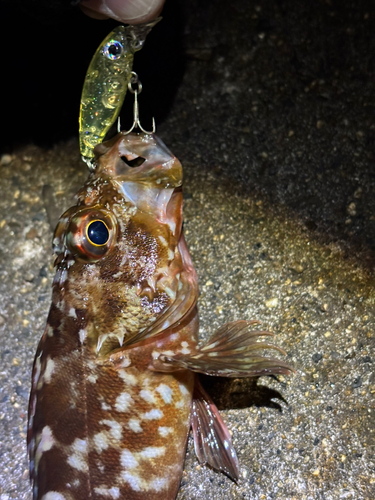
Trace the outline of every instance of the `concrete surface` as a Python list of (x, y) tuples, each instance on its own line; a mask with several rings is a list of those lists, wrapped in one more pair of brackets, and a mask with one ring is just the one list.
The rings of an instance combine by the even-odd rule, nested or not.
[[(190, 438), (178, 500), (259, 499), (375, 499), (375, 380), (373, 369), (375, 340), (374, 323), (374, 145), (375, 7), (368, 1), (325, 2), (264, 0), (253, 3), (238, 0), (209, 2), (191, 1), (177, 2), (181, 21), (178, 41), (185, 58), (168, 92), (169, 73), (152, 74), (157, 62), (147, 66), (147, 45), (138, 72), (159, 82), (145, 94), (145, 114), (159, 113), (159, 134), (185, 167), (185, 233), (200, 280), (201, 337), (205, 338), (227, 320), (256, 318), (276, 334), (275, 342), (288, 352), (287, 360), (298, 370), (290, 379), (262, 377), (258, 380), (204, 380), (230, 428), (242, 468), (239, 484), (197, 463)], [(46, 147), (31, 143), (43, 135), (37, 127), (25, 131), (18, 147), (6, 143), (1, 161), (0, 238), (0, 348), (1, 352), (0, 389), (0, 500), (31, 500), (25, 453), (26, 416), (32, 359), (48, 313), (52, 277), (51, 232), (46, 210), (52, 218), (71, 204), (70, 197), (85, 179), (85, 165), (80, 162), (77, 137)], [(173, 34), (173, 17), (167, 12), (154, 45), (166, 33)], [(45, 123), (44, 136), (54, 143), (53, 123)], [(158, 111), (167, 93), (172, 94), (163, 114)], [(41, 116), (52, 103), (42, 102)], [(32, 74), (26, 78), (40, 78), (40, 86), (45, 76)], [(155, 109), (152, 104), (152, 91), (156, 91)]]

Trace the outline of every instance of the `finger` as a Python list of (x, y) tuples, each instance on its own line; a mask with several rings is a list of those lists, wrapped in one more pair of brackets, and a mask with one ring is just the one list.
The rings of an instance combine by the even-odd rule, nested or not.
[(94, 18), (101, 19), (112, 18), (124, 23), (131, 24), (137, 24), (151, 21), (159, 15), (162, 9), (165, 0), (82, 0), (80, 6), (84, 13)]

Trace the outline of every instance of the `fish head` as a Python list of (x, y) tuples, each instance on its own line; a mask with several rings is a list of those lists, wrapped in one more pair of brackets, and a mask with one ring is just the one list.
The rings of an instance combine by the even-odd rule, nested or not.
[(181, 234), (182, 218), (182, 166), (160, 140), (153, 135), (119, 134), (112, 140), (95, 147), (96, 165), (87, 182), (78, 194), (78, 203), (63, 214), (56, 229), (54, 238), (57, 272), (54, 284), (54, 292), (64, 299), (67, 309), (79, 310), (85, 318), (85, 337), (94, 350), (106, 353), (151, 326), (161, 312), (170, 306), (175, 299), (179, 283), (179, 276), (183, 269), (183, 262), (178, 247)]

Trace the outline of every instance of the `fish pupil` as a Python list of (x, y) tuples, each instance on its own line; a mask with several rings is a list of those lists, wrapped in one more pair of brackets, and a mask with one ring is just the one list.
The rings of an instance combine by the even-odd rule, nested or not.
[(88, 228), (87, 233), (90, 242), (96, 245), (104, 245), (108, 242), (109, 236), (109, 232), (107, 226), (101, 221), (97, 220), (92, 222), (91, 223)]

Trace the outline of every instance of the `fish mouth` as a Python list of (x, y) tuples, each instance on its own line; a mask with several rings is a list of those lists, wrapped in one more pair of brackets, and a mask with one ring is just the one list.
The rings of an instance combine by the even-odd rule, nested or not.
[(100, 175), (105, 174), (115, 180), (122, 182), (132, 182), (144, 184), (149, 188), (167, 189), (176, 188), (182, 185), (182, 168), (180, 163), (159, 138), (152, 134), (137, 134), (133, 133), (126, 135), (119, 133), (114, 138), (99, 145), (95, 149), (96, 167), (95, 174)]

